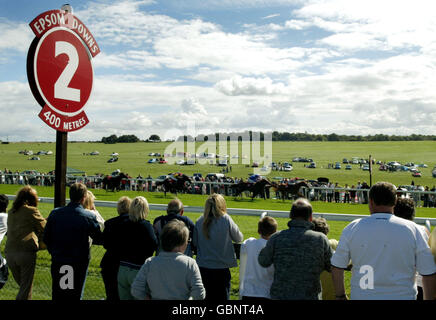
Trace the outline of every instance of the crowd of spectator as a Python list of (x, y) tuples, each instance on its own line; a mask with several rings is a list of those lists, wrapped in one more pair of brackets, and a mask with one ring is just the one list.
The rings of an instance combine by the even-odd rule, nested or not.
[[(100, 266), (108, 300), (158, 299), (184, 300), (191, 299), (221, 301), (230, 299), (231, 277), (230, 269), (237, 267), (240, 258), (239, 292), (241, 299), (254, 301), (267, 299), (284, 300), (347, 299), (343, 272), (351, 270), (350, 299), (380, 299), (399, 300), (436, 299), (436, 269), (434, 239), (436, 233), (414, 223), (415, 208), (414, 199), (397, 197), (397, 190), (391, 183), (379, 182), (370, 188), (368, 197), (369, 217), (355, 220), (344, 229), (339, 240), (328, 238), (329, 226), (325, 219), (312, 217), (313, 210), (309, 199), (300, 198), (293, 202), (289, 216), (288, 229), (279, 230), (276, 219), (263, 214), (257, 224), (259, 238), (252, 237), (245, 240), (238, 226), (227, 213), (225, 197), (217, 193), (208, 196), (204, 206), (204, 212), (195, 223), (184, 215), (183, 204), (178, 198), (169, 202), (166, 215), (157, 217), (152, 223), (148, 221), (149, 207), (146, 197), (138, 196), (133, 199), (124, 196), (119, 199), (117, 207), (118, 216), (104, 221), (94, 204), (94, 196), (83, 183), (74, 183), (69, 190), (70, 203), (66, 206), (54, 209), (45, 220), (39, 211), (37, 191), (28, 185), (20, 189), (7, 215), (3, 211), (0, 217), (0, 241), (7, 231), (5, 253), (6, 262), (19, 288), (16, 298), (22, 300), (31, 299), (37, 251), (47, 249), (51, 256), (52, 300), (78, 300), (82, 298), (89, 264), (91, 245), (103, 245), (106, 251)], [(6, 197), (0, 196), (0, 209), (5, 212), (8, 205)], [(4, 264), (5, 259), (0, 256), (0, 266)], [(240, 251), (235, 249), (240, 243)]]

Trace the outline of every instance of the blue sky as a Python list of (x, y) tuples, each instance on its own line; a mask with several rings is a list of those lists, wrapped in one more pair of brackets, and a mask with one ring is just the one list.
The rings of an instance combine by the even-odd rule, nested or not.
[[(75, 14), (90, 29), (101, 48), (101, 53), (93, 59), (94, 85), (92, 94), (85, 108), (90, 122), (85, 128), (69, 134), (69, 140), (98, 140), (111, 134), (135, 134), (143, 140), (156, 133), (163, 138), (171, 138), (195, 127), (195, 133), (250, 130), (353, 134), (435, 134), (436, 106), (436, 5), (432, 1), (288, 0), (171, 0), (71, 1)], [(33, 36), (28, 23), (42, 12), (58, 8), (62, 4), (56, 1), (0, 0), (0, 139), (12, 141), (55, 141), (55, 132), (38, 118), (40, 107), (34, 100), (27, 83), (26, 66), (27, 51)]]

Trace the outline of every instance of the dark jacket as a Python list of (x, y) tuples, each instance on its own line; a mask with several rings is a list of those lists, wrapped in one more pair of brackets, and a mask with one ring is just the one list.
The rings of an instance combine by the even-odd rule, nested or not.
[(185, 251), (185, 255), (191, 256), (192, 258), (192, 252), (194, 251), (195, 253), (195, 249), (193, 246), (192, 242), (195, 225), (188, 217), (170, 213), (171, 214), (163, 215), (158, 217), (154, 220), (153, 225), (158, 241), (160, 241), (160, 235), (164, 226), (169, 222), (174, 219), (180, 220), (180, 221), (184, 222), (189, 231), (189, 236), (188, 245)]
[(90, 246), (89, 237), (91, 237), (94, 244), (102, 244), (102, 233), (95, 216), (90, 212), (85, 210), (81, 204), (77, 203), (69, 203), (67, 206), (54, 209), (50, 214), (44, 231), (43, 240), (46, 245), (48, 250), (52, 257), (52, 262), (61, 263), (84, 263), (90, 260)]
[(320, 279), (320, 275), (323, 270), (330, 271), (331, 267), (330, 260), (333, 253), (327, 238), (324, 234), (311, 230), (314, 226), (310, 221), (294, 220), (288, 222), (289, 229), (273, 234), (259, 254), (258, 261), (261, 266), (266, 267), (274, 264), (274, 280), (271, 287), (270, 294), (273, 299), (294, 300), (318, 300), (318, 295), (321, 291)]
[(103, 241), (103, 245), (106, 250), (101, 262), (100, 267), (104, 268), (107, 267), (118, 267), (120, 259), (119, 247), (117, 243), (119, 240), (120, 234), (119, 236), (121, 226), (125, 221), (129, 219), (128, 213), (126, 213), (110, 219), (104, 222)]
[(126, 263), (142, 266), (147, 258), (153, 256), (158, 246), (158, 242), (153, 227), (149, 221), (145, 220), (134, 222), (129, 219), (125, 219), (119, 224), (119, 228), (117, 228), (118, 237), (116, 242), (113, 242), (110, 248), (114, 250), (115, 254), (119, 256), (120, 262), (128, 262)]

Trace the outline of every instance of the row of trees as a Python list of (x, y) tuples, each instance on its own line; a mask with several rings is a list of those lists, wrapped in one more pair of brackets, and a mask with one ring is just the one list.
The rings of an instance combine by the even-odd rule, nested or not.
[(334, 133), (330, 134), (319, 134), (297, 133), (281, 132), (274, 131), (272, 134), (272, 140), (275, 141), (422, 141), (427, 140), (436, 141), (436, 135), (428, 135), (414, 134), (406, 136), (392, 135), (379, 134), (362, 136), (360, 135), (339, 135)]
[[(428, 135), (414, 134), (406, 136), (380, 134), (361, 136), (363, 135), (339, 135), (335, 133), (327, 134), (292, 133), (288, 132), (281, 132), (276, 131), (267, 134), (271, 137), (272, 141), (426, 141), (436, 141), (436, 135)], [(142, 141), (134, 135), (123, 135), (118, 137), (115, 135), (102, 138), (101, 142), (109, 144), (128, 142), (137, 142)], [(242, 140), (242, 137), (249, 137), (250, 140), (256, 139), (264, 140), (265, 134), (261, 132), (245, 131), (247, 132), (231, 133), (220, 134), (226, 136), (228, 141), (232, 137), (238, 137), (238, 140)], [(183, 141), (207, 141), (209, 136), (199, 135), (197, 137), (187, 136), (181, 136), (176, 140)], [(161, 140), (159, 136), (153, 133), (145, 142), (160, 142)], [(220, 133), (214, 133), (217, 142), (219, 141)]]
[[(107, 137), (103, 137), (101, 141), (101, 142), (106, 144), (125, 143), (129, 143), (142, 141), (136, 136), (134, 135), (123, 135), (118, 137), (114, 134)], [(152, 135), (144, 142), (160, 142), (160, 137), (157, 135)]]

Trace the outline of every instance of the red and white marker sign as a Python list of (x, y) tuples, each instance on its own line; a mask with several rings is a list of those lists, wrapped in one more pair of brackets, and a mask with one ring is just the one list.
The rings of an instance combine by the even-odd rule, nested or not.
[(83, 109), (91, 94), (93, 82), (93, 72), (91, 57), (97, 55), (100, 50), (88, 29), (74, 16), (61, 10), (52, 10), (44, 13), (33, 20), (30, 25), (38, 40), (36, 47), (32, 53), (33, 62), (32, 75), (29, 80), (32, 90), (44, 104), (39, 116), (44, 122), (55, 130), (67, 132), (74, 131), (82, 128), (90, 122)]

